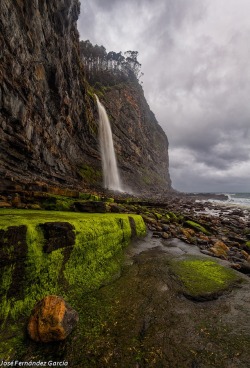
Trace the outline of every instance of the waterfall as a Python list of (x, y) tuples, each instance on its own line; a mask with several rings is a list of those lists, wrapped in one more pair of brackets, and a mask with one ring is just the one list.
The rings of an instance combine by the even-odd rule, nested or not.
[(99, 138), (101, 154), (102, 162), (102, 166), (104, 182), (104, 187), (113, 190), (122, 192), (123, 190), (121, 185), (121, 181), (119, 175), (115, 153), (114, 148), (111, 128), (108, 116), (106, 112), (105, 108), (101, 103), (96, 95), (95, 96), (97, 100), (97, 104), (99, 116)]

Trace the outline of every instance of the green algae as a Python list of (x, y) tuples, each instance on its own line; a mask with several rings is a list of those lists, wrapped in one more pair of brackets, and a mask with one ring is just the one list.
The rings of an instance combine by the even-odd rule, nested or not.
[(91, 185), (101, 183), (102, 179), (102, 174), (101, 170), (93, 168), (93, 167), (88, 165), (84, 165), (79, 169), (79, 173), (80, 175), (86, 183), (91, 184)]
[(164, 216), (162, 214), (155, 212), (154, 215), (155, 216), (157, 220), (159, 220)]
[(167, 220), (169, 217), (171, 221), (177, 221), (177, 219), (178, 219), (176, 214), (172, 212), (168, 212), (166, 215)]
[(207, 230), (201, 225), (193, 221), (189, 220), (185, 222), (185, 224), (197, 231), (199, 231), (205, 234), (206, 235), (210, 235), (210, 232)]
[[(123, 259), (123, 249), (129, 243), (132, 233), (130, 218), (133, 219), (137, 236), (145, 236), (146, 228), (142, 216), (131, 214), (95, 214), (25, 210), (8, 210), (0, 209), (0, 228), (5, 230), (10, 226), (27, 225), (27, 241), (28, 251), (25, 259), (19, 261), (25, 263), (24, 285), (23, 290), (24, 298), (8, 297), (9, 288), (12, 284), (14, 264), (7, 265), (1, 269), (0, 288), (1, 292), (0, 317), (3, 332), (9, 326), (15, 325), (15, 321), (25, 318), (29, 315), (36, 301), (49, 294), (59, 294), (74, 306), (74, 299), (82, 298), (83, 294), (96, 289), (112, 280), (115, 276), (119, 275)], [(47, 222), (59, 222), (70, 222), (75, 228), (76, 239), (74, 246), (55, 250), (50, 253), (45, 253), (43, 249), (45, 240), (40, 224)], [(6, 342), (2, 333), (0, 335), (4, 343), (0, 345), (0, 350), (6, 348)], [(13, 350), (10, 343), (9, 351)], [(65, 259), (66, 250), (68, 253)]]
[[(101, 217), (98, 222), (93, 223), (91, 218), (77, 224), (75, 224), (76, 230), (79, 234), (70, 258), (65, 267), (64, 275), (71, 288), (82, 288), (87, 291), (95, 289), (105, 281), (106, 282), (119, 272), (123, 248), (127, 245), (131, 236), (131, 229), (128, 217), (126, 218), (119, 218), (111, 215)], [(137, 220), (137, 224), (138, 236), (142, 236), (141, 221)], [(88, 232), (83, 230), (88, 228)]]
[[(74, 203), (77, 202), (75, 201), (84, 203), (87, 201), (95, 201), (97, 202), (102, 201), (105, 199), (97, 195), (89, 193), (79, 193), (79, 197), (70, 197), (58, 195), (50, 195), (52, 194), (47, 195), (44, 199), (40, 201), (39, 205), (46, 210), (59, 211), (71, 211), (74, 207)], [(108, 198), (104, 201), (107, 202), (114, 202), (114, 198)]]
[(198, 300), (213, 299), (217, 297), (224, 291), (231, 288), (236, 283), (242, 280), (234, 270), (222, 266), (217, 262), (213, 260), (208, 260), (203, 258), (191, 257), (184, 260), (173, 261), (171, 264), (171, 269), (181, 283), (184, 294)]

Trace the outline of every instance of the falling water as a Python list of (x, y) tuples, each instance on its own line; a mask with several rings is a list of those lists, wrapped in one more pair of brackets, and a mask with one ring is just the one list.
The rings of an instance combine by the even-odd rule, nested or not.
[(105, 108), (101, 103), (96, 95), (99, 117), (99, 137), (101, 153), (102, 161), (102, 165), (104, 181), (104, 187), (109, 189), (118, 191), (122, 192), (123, 190), (121, 184), (116, 159), (113, 142), (112, 133), (109, 120)]

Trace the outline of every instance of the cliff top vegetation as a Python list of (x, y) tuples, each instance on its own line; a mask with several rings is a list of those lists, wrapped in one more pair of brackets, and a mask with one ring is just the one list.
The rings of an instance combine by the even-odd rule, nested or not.
[(132, 51), (130, 50), (123, 53), (121, 51), (117, 53), (113, 51), (107, 52), (105, 46), (94, 45), (88, 40), (80, 42), (80, 49), (81, 53), (86, 69), (86, 75), (88, 80), (91, 84), (98, 82), (105, 85), (112, 85), (128, 81), (139, 81), (143, 74), (141, 71), (141, 64), (137, 61), (138, 55), (138, 51)]

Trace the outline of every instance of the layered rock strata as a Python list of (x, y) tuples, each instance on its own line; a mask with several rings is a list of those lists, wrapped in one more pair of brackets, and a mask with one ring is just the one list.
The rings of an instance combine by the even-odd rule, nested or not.
[(96, 140), (91, 132), (92, 110), (91, 102), (87, 95), (86, 83), (84, 79), (84, 70), (79, 58), (79, 39), (76, 24), (80, 9), (79, 0), (41, 1), (32, 1), (22, 0), (18, 1), (2, 0), (0, 7), (0, 17), (2, 31), (0, 35), (2, 54), (0, 69), (0, 106), (1, 110), (0, 123), (0, 171), (2, 179), (23, 182), (40, 180), (65, 184), (81, 183), (80, 166), (87, 162), (86, 156), (93, 154), (91, 146), (96, 146)]
[[(31, 0), (19, 0), (15, 1), (3, 0), (0, 5), (0, 22), (2, 31), (0, 35), (1, 53), (0, 66), (0, 161), (1, 190), (15, 187), (15, 184), (39, 183), (41, 189), (44, 184), (69, 188), (100, 188), (102, 184), (102, 175), (98, 139), (98, 122), (95, 99), (91, 88), (86, 80), (84, 65), (80, 56), (79, 37), (76, 24), (80, 10), (80, 2), (76, 0), (45, 1)], [(129, 85), (125, 83), (106, 92), (102, 99), (110, 114), (119, 167), (125, 184), (135, 192), (169, 189), (171, 185), (168, 170), (168, 143), (166, 137), (149, 108), (139, 84)]]

